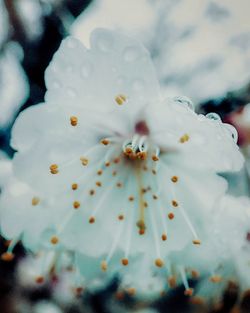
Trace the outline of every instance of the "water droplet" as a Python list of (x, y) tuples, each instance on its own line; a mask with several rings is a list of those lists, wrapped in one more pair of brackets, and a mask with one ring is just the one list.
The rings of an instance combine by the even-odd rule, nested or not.
[(125, 48), (123, 52), (123, 56), (126, 62), (133, 62), (137, 59), (139, 58), (140, 53), (138, 49), (136, 48), (138, 47), (131, 47), (133, 46)]
[(71, 38), (68, 38), (66, 42), (67, 47), (71, 49), (75, 48), (76, 47), (76, 43), (75, 39)]
[(238, 139), (238, 133), (236, 129), (230, 124), (225, 123), (223, 124), (226, 129), (228, 130), (232, 137), (235, 143), (237, 143)]
[(92, 67), (91, 64), (87, 63), (85, 64), (81, 67), (81, 74), (83, 78), (85, 78), (89, 77), (92, 71)]
[(56, 81), (55, 80), (52, 84), (52, 88), (55, 89), (59, 89), (61, 86), (60, 82)]
[(221, 119), (220, 116), (216, 113), (208, 113), (207, 115), (206, 113), (206, 118), (213, 120), (220, 121), (221, 123)]
[(188, 98), (184, 96), (175, 96), (173, 100), (178, 103), (182, 105), (184, 105), (193, 111), (194, 111), (194, 106), (192, 101)]
[(100, 51), (105, 52), (107, 52), (111, 50), (113, 46), (113, 36), (112, 38), (111, 34), (102, 34), (102, 36), (100, 36), (97, 40), (97, 45)]

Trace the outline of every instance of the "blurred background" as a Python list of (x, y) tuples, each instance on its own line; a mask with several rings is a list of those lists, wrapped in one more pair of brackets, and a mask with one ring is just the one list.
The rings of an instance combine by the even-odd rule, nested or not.
[[(125, 0), (0, 0), (0, 178), (0, 185), (8, 173), (8, 160), (14, 153), (9, 144), (11, 128), (19, 112), (30, 106), (42, 102), (45, 95), (44, 72), (62, 39), (69, 35), (76, 36), (88, 46), (90, 32), (97, 27), (106, 27), (118, 30), (143, 42), (151, 54), (163, 92), (166, 97), (178, 95), (184, 95), (192, 99), (198, 112), (204, 113), (213, 112), (219, 113), (224, 121), (232, 124), (238, 129), (240, 146), (246, 158), (246, 164), (241, 173), (228, 177), (230, 192), (235, 195), (249, 195), (250, 139), (250, 0)], [(153, 303), (138, 302), (128, 294), (123, 301), (117, 301), (114, 296), (118, 282), (114, 280), (106, 289), (94, 294), (87, 294), (83, 297), (76, 298), (67, 285), (67, 277), (57, 279), (50, 285), (37, 286), (29, 277), (33, 264), (20, 245), (16, 250), (17, 259), (12, 263), (0, 262), (0, 313), (30, 313), (127, 312), (155, 313), (160, 312), (212, 312), (223, 313), (250, 312), (250, 294), (238, 300), (239, 291), (236, 285), (229, 285), (225, 291), (222, 303), (218, 306), (203, 307), (199, 306), (195, 308), (183, 297), (178, 289), (172, 294), (161, 298)], [(5, 249), (6, 243), (1, 239), (1, 250)]]

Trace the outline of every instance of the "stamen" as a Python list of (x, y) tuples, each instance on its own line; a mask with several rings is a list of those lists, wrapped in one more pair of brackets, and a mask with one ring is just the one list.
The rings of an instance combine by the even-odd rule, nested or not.
[(158, 258), (155, 260), (155, 265), (158, 267), (163, 267), (164, 263), (162, 259)]
[(52, 236), (50, 240), (50, 242), (54, 245), (55, 245), (59, 242), (59, 238), (56, 236)]
[(80, 202), (76, 201), (74, 201), (73, 206), (76, 210), (77, 209), (80, 207)]
[(188, 134), (184, 134), (180, 139), (179, 141), (180, 143), (184, 143), (188, 141), (190, 137), (189, 136)]
[(75, 184), (72, 184), (71, 188), (72, 186), (72, 190), (77, 190), (78, 188), (78, 184), (74, 183)]
[(111, 142), (107, 139), (102, 139), (101, 142), (103, 145), (107, 145)]
[(1, 259), (4, 261), (9, 262), (13, 260), (15, 256), (13, 253), (13, 251), (15, 247), (19, 240), (19, 237), (16, 237), (16, 238), (10, 241), (9, 242), (8, 248), (6, 252), (1, 255)]
[(75, 116), (71, 116), (70, 118), (70, 122), (72, 126), (77, 126), (78, 122), (78, 118)]
[(163, 241), (166, 241), (167, 239), (167, 235), (166, 234), (162, 234), (161, 238), (162, 238)]
[(175, 219), (174, 218), (174, 214), (175, 213), (171, 212), (168, 214), (168, 218), (171, 220)]
[(87, 166), (89, 162), (89, 160), (88, 159), (84, 157), (80, 157), (80, 160), (83, 166)]
[(57, 164), (53, 164), (50, 166), (50, 170), (51, 174), (57, 174), (59, 172), (58, 167), (58, 165)]
[(177, 208), (179, 204), (178, 203), (176, 200), (172, 200), (172, 206), (176, 208), (176, 206)]
[(192, 241), (194, 245), (200, 245), (201, 243), (201, 241), (197, 239), (196, 239)]
[(127, 292), (130, 296), (134, 296), (136, 292), (136, 289), (134, 288), (129, 288), (128, 287)]
[(118, 216), (118, 218), (120, 221), (124, 220), (124, 214), (123, 216), (122, 214)]
[(212, 275), (214, 276), (210, 277), (210, 281), (214, 283), (220, 283), (222, 281), (222, 277), (218, 275)]
[(38, 276), (35, 278), (35, 282), (38, 284), (43, 284), (45, 279), (44, 278), (43, 276)]
[(120, 94), (116, 96), (115, 99), (116, 103), (119, 105), (125, 104), (123, 103), (127, 101), (127, 100), (126, 96), (122, 94)]
[(95, 217), (90, 217), (89, 222), (91, 224), (95, 223)]
[(9, 262), (13, 260), (14, 258), (14, 254), (11, 252), (6, 252), (1, 255), (1, 260), (7, 262)]
[(178, 181), (178, 176), (172, 176), (171, 180), (173, 183), (177, 183)]
[(103, 184), (99, 181), (97, 181), (96, 184), (96, 186), (101, 187), (102, 185)]
[(129, 260), (127, 258), (123, 258), (121, 261), (122, 265), (127, 266), (129, 264)]
[(32, 205), (35, 206), (39, 204), (40, 202), (40, 198), (36, 197), (33, 197), (32, 200)]
[(102, 261), (101, 263), (101, 267), (102, 271), (105, 271), (103, 272), (107, 271), (108, 266), (106, 261)]
[(184, 268), (182, 266), (178, 268), (180, 269), (179, 270), (182, 280), (183, 284), (185, 288), (185, 290), (184, 294), (187, 296), (192, 296), (193, 294), (193, 289), (189, 287), (189, 285), (186, 275)]
[(174, 276), (170, 276), (168, 279), (168, 284), (170, 288), (175, 288), (177, 285), (176, 277)]

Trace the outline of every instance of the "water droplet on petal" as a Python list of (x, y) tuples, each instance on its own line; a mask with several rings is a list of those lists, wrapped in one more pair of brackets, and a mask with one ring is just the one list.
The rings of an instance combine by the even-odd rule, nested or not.
[(206, 118), (213, 120), (220, 121), (221, 123), (221, 119), (220, 116), (216, 113), (208, 113), (207, 115), (206, 113)]
[(67, 44), (66, 42), (68, 48), (72, 49), (76, 47), (76, 41), (72, 38), (68, 38), (67, 40)]
[(193, 111), (194, 111), (194, 106), (192, 101), (188, 98), (184, 96), (175, 96), (173, 100), (178, 103), (182, 105), (185, 105), (186, 106)]
[(89, 77), (92, 70), (92, 68), (91, 64), (85, 63), (87, 64), (84, 64), (81, 68), (81, 74), (83, 78), (85, 78)]
[(107, 52), (111, 50), (113, 46), (113, 36), (112, 38), (111, 34), (102, 34), (102, 36), (100, 36), (97, 40), (97, 45), (99, 50), (103, 52)]
[(124, 49), (123, 54), (124, 60), (127, 62), (134, 62), (138, 57), (139, 59), (139, 54), (140, 54), (138, 49), (135, 47), (128, 47)]
[(54, 89), (58, 89), (62, 86), (61, 85), (58, 81), (54, 81), (52, 84), (52, 88)]
[(238, 139), (238, 133), (236, 129), (230, 124), (225, 123), (223, 124), (226, 129), (228, 130), (232, 137), (235, 143), (237, 143)]

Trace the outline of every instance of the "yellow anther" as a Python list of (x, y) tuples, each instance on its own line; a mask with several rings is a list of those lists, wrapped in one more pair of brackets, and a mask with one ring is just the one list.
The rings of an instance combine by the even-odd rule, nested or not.
[(83, 157), (81, 157), (80, 160), (83, 166), (87, 166), (89, 162), (89, 160), (87, 158)]
[(42, 276), (38, 276), (35, 278), (35, 282), (38, 284), (40, 284), (44, 283), (44, 277)]
[(80, 202), (76, 201), (73, 202), (73, 206), (76, 210), (77, 209), (80, 207)]
[(174, 213), (170, 212), (168, 215), (168, 218), (171, 220), (175, 219), (174, 218)]
[(210, 281), (214, 283), (218, 283), (222, 281), (222, 277), (218, 275), (212, 275), (214, 276), (210, 277)]
[(171, 180), (173, 183), (177, 183), (178, 181), (178, 177), (176, 176), (172, 176)]
[(118, 105), (122, 105), (125, 101), (126, 102), (127, 99), (125, 95), (121, 94), (120, 94), (115, 97), (115, 101), (116, 101)]
[(78, 184), (74, 183), (73, 183), (71, 187), (72, 187), (72, 190), (77, 190), (78, 188)]
[(168, 279), (168, 284), (170, 288), (175, 288), (177, 285), (176, 277), (174, 276), (170, 276)]
[(107, 271), (108, 265), (107, 267), (107, 262), (106, 261), (102, 261), (101, 263), (101, 267), (102, 271), (105, 271), (103, 272)]
[(121, 220), (119, 221), (124, 220), (124, 215), (120, 214), (118, 217), (118, 219)]
[(51, 174), (57, 174), (59, 172), (58, 167), (58, 165), (57, 164), (53, 164), (50, 166), (50, 170)]
[(159, 158), (155, 155), (153, 155), (152, 158), (152, 160), (156, 162), (157, 161), (159, 161)]
[(176, 200), (172, 200), (172, 206), (176, 208), (176, 206), (177, 208), (179, 204), (178, 203)]
[(101, 187), (102, 185), (103, 184), (99, 181), (97, 181), (96, 184), (96, 186)]
[(37, 197), (33, 197), (32, 200), (32, 205), (35, 206), (39, 204), (40, 203), (40, 199)]
[(78, 122), (78, 118), (75, 116), (71, 116), (70, 118), (70, 122), (72, 126), (77, 126)]
[(8, 262), (12, 261), (14, 258), (14, 254), (11, 252), (6, 252), (1, 255), (1, 260)]
[(90, 217), (89, 220), (90, 225), (91, 224), (95, 223), (95, 217)]
[(193, 294), (193, 289), (191, 288), (189, 288), (184, 291), (184, 295), (188, 296), (192, 296)]
[(50, 240), (50, 242), (54, 245), (56, 245), (59, 241), (59, 240), (57, 236), (52, 236)]
[(189, 136), (188, 134), (185, 134), (179, 139), (180, 143), (184, 143), (188, 141), (190, 137)]
[(155, 261), (155, 265), (158, 267), (163, 267), (164, 263), (162, 259), (157, 258)]
[(166, 241), (167, 239), (167, 235), (166, 234), (162, 234), (161, 238), (162, 238), (163, 241)]
[(102, 139), (101, 142), (103, 145), (107, 145), (111, 142), (110, 141), (106, 139)]
[(129, 264), (129, 260), (127, 258), (123, 258), (121, 261), (122, 265), (127, 266)]
[(194, 245), (200, 245), (201, 243), (202, 242), (198, 239), (196, 239), (192, 241)]

